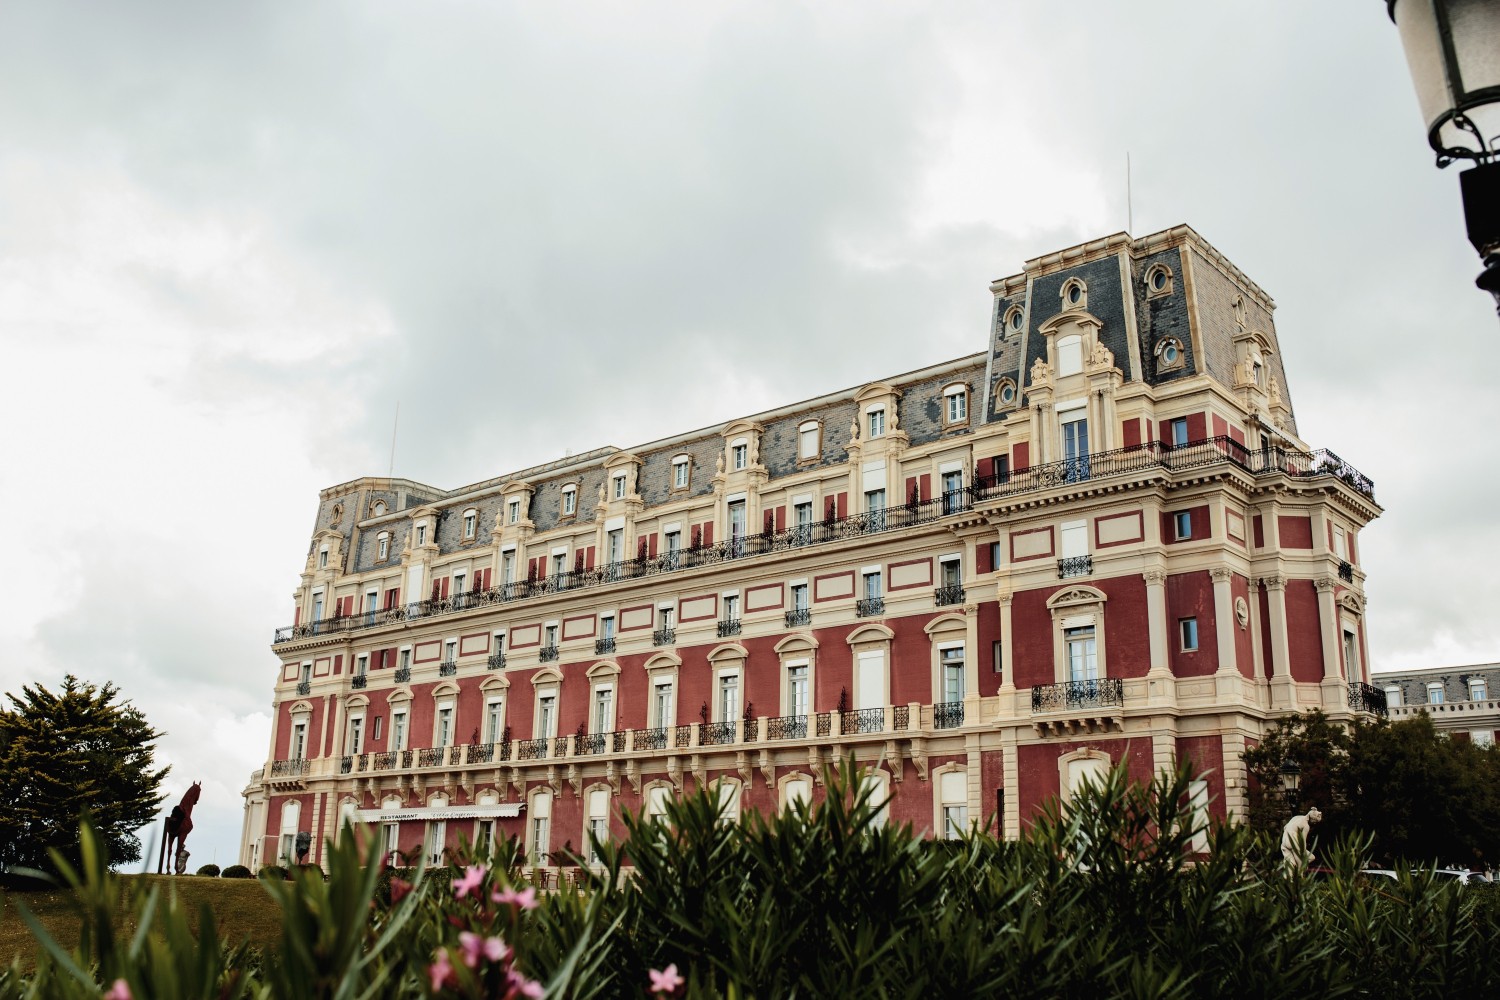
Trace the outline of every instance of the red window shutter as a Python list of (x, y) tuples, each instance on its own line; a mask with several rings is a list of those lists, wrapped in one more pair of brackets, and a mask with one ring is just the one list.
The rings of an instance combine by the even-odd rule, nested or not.
[(337, 654), (334, 656), (333, 669), (333, 674), (340, 674), (342, 670), (343, 658), (343, 654)]
[(778, 505), (775, 510), (775, 530), (779, 532), (784, 531), (786, 527), (786, 509), (785, 505)]
[(919, 493), (921, 501), (925, 502), (931, 499), (931, 474), (923, 474), (918, 477)]
[(920, 499), (920, 495), (918, 491), (917, 480), (915, 476), (907, 476), (905, 482), (905, 486), (901, 500), (902, 503), (909, 503)]
[(993, 462), (993, 458), (979, 458), (976, 464), (976, 476), (978, 479), (987, 480), (992, 476)]
[(648, 538), (648, 558), (655, 558), (658, 553), (658, 537), (657, 533), (651, 533)]
[(444, 577), (441, 582), (442, 586), (441, 596), (445, 599), (449, 597), (451, 578)]
[(1204, 413), (1200, 412), (1188, 415), (1187, 420), (1189, 437), (1189, 441), (1199, 441), (1207, 439), (1207, 421)]
[(439, 582), (435, 580), (432, 584), (431, 594), (430, 599), (434, 601), (440, 599), (441, 586)]
[(294, 605), (294, 627), (300, 624), (300, 612), (301, 610), (299, 605)]
[(1021, 472), (1029, 469), (1029, 442), (1019, 442), (1012, 448), (1013, 467), (1016, 472)]
[(585, 565), (587, 569), (594, 569), (596, 562), (596, 546), (591, 546), (586, 547), (585, 554)]
[(703, 545), (708, 546), (713, 545), (714, 537), (714, 525), (712, 521), (704, 523), (702, 527)]
[(847, 492), (839, 492), (836, 497), (836, 509), (837, 517), (841, 519), (847, 517), (848, 513), (848, 497)]
[(1123, 421), (1122, 428), (1122, 440), (1125, 447), (1138, 447), (1141, 443), (1140, 425), (1138, 417)]

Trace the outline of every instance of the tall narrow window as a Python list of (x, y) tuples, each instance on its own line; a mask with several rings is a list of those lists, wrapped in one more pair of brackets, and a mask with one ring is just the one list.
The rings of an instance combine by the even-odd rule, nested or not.
[(426, 544), (426, 524), (416, 526), (416, 543), (418, 546), (422, 546)]
[(723, 596), (723, 620), (731, 622), (737, 622), (740, 618), (740, 598), (738, 594), (728, 594)]
[(1088, 425), (1085, 408), (1079, 407), (1065, 411), (1061, 415), (1062, 458), (1065, 464), (1064, 471), (1066, 481), (1071, 482), (1083, 480), (1089, 478), (1089, 454)]
[(502, 724), (503, 714), (503, 702), (499, 700), (492, 700), (486, 704), (486, 741), (490, 743), (496, 743), (500, 741), (503, 730)]
[(307, 725), (305, 721), (294, 724), (291, 745), (290, 759), (302, 759), (306, 756), (307, 736)]
[(566, 553), (553, 553), (552, 558), (551, 574), (555, 578), (561, 576), (564, 571), (566, 563)]
[(608, 820), (609, 792), (602, 788), (596, 788), (589, 791), (588, 798), (588, 828), (591, 863), (598, 864), (602, 861), (598, 852), (598, 847), (609, 842)]
[(673, 710), (672, 683), (668, 681), (662, 681), (655, 684), (653, 690), (653, 717), (652, 721), (657, 728), (663, 728), (674, 725), (675, 720)]
[(477, 514), (473, 511), (468, 511), (464, 513), (463, 526), (463, 537), (466, 539), (475, 539), (477, 523)]
[(885, 527), (886, 520), (885, 510), (886, 506), (886, 493), (884, 489), (876, 489), (865, 492), (866, 509), (871, 530), (878, 530)]
[(673, 461), (673, 489), (685, 489), (689, 486), (690, 468), (690, 459), (686, 455), (677, 457)]
[(736, 444), (731, 448), (732, 466), (733, 470), (744, 470), (747, 466), (748, 445), (744, 444)]
[(391, 750), (402, 750), (406, 749), (407, 715), (405, 711), (398, 711), (393, 713), (392, 738)]
[(544, 629), (544, 646), (549, 647), (556, 647), (558, 636), (558, 626), (554, 624), (547, 624)]
[(811, 501), (794, 504), (794, 522), (796, 530), (795, 544), (802, 545), (808, 544), (812, 541), (813, 519), (813, 507)]
[(357, 756), (363, 752), (364, 732), (364, 717), (355, 716), (350, 719), (349, 736), (349, 753)]
[(1427, 700), (1428, 704), (1440, 704), (1444, 703), (1444, 688), (1442, 683), (1438, 682), (1427, 683)]
[(328, 549), (325, 547), (320, 550), (319, 555), (319, 568), (326, 568), (328, 564)]
[(943, 688), (942, 693), (944, 701), (950, 703), (962, 702), (965, 696), (965, 650), (961, 646), (942, 649), (939, 654), (941, 675)]
[(739, 717), (739, 697), (740, 691), (738, 674), (723, 674), (719, 680), (719, 720), (725, 722), (733, 722)]
[(676, 569), (680, 565), (681, 543), (681, 531), (669, 531), (664, 534), (666, 563), (666, 569)]
[(1190, 511), (1181, 511), (1173, 514), (1174, 536), (1178, 541), (1192, 538), (1192, 520)]
[(520, 509), (521, 505), (519, 499), (513, 499), (508, 501), (506, 506), (507, 514), (507, 523), (513, 525), (518, 523), (520, 519)]
[(1360, 662), (1358, 636), (1353, 630), (1346, 628), (1342, 632), (1344, 659), (1347, 680), (1362, 680), (1362, 671)]
[(608, 733), (614, 730), (613, 691), (611, 687), (600, 687), (595, 693), (593, 728), (594, 733)]
[(966, 423), (968, 418), (967, 411), (967, 390), (963, 387), (952, 387), (945, 391), (946, 421), (949, 425)]
[(809, 609), (808, 596), (808, 587), (806, 583), (792, 585), (791, 590), (792, 609), (796, 611), (805, 611)]
[(1478, 702), (1488, 700), (1486, 679), (1480, 678), (1470, 678), (1468, 682), (1469, 694), (1469, 700)]
[(324, 612), (324, 595), (320, 592), (313, 594), (313, 608), (312, 621), (317, 622), (322, 621)]
[(1178, 418), (1172, 420), (1169, 425), (1170, 443), (1173, 447), (1187, 446), (1189, 440), (1188, 422), (1186, 418)]
[(531, 804), (530, 843), (529, 859), (533, 865), (541, 865), (547, 862), (550, 851), (550, 818), (552, 799), (551, 794), (539, 794), (534, 797)]
[(435, 746), (444, 747), (451, 745), (453, 730), (453, 718), (454, 710), (450, 707), (443, 707), (438, 710), (435, 740)]
[(1077, 336), (1068, 336), (1060, 339), (1057, 343), (1057, 376), (1066, 376), (1079, 374), (1082, 370), (1082, 339)]
[(1195, 617), (1179, 619), (1181, 650), (1185, 652), (1198, 650), (1198, 624)]
[(576, 514), (577, 506), (577, 492), (576, 487), (569, 487), (564, 489), (562, 496), (562, 516), (572, 516)]
[(732, 557), (742, 554), (744, 547), (744, 542), (748, 529), (746, 504), (744, 500), (728, 503), (729, 540)]
[(787, 703), (786, 714), (790, 716), (806, 716), (809, 712), (808, 685), (808, 666), (804, 664), (794, 664), (787, 667)]
[(612, 615), (602, 615), (600, 621), (600, 629), (602, 638), (607, 641), (615, 638), (615, 617)]
[(961, 771), (950, 771), (942, 774), (939, 783), (939, 794), (941, 802), (942, 822), (941, 839), (960, 839), (968, 828), (967, 809), (967, 780), (966, 773)]
[(885, 426), (885, 412), (883, 408), (871, 410), (867, 415), (867, 421), (868, 437), (873, 438), (878, 437), (883, 435)]
[(799, 426), (798, 437), (798, 455), (799, 461), (810, 461), (819, 458), (819, 446), (820, 426), (817, 421), (807, 421)]
[(942, 474), (943, 501), (944, 513), (954, 513), (962, 508), (963, 488), (963, 475), (961, 471), (951, 471)]
[(516, 562), (514, 550), (508, 550), (502, 553), (501, 577), (503, 583), (511, 583), (515, 581), (515, 568)]
[(612, 567), (617, 566), (622, 561), (624, 556), (623, 529), (614, 529), (606, 533), (606, 560)]
[(377, 537), (377, 560), (384, 560), (389, 557), (390, 547), (390, 538), (389, 534), (385, 532), (381, 532)]
[(1093, 681), (1098, 679), (1095, 632), (1094, 627), (1089, 626), (1064, 629), (1064, 638), (1070, 681), (1075, 682)]
[(556, 694), (548, 693), (540, 696), (538, 702), (537, 737), (549, 739), (556, 736)]
[(862, 574), (864, 599), (870, 601), (877, 601), (882, 597), (881, 573), (877, 571)]
[(443, 864), (446, 841), (446, 821), (440, 820), (436, 820), (428, 822), (426, 844), (428, 864), (435, 866)]
[(618, 500), (624, 498), (626, 494), (626, 475), (622, 473), (612, 477), (612, 499)]

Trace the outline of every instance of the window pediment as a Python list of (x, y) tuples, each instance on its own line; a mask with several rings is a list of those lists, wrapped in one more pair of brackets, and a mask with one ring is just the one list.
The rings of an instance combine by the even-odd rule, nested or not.
[(1104, 604), (1107, 600), (1107, 595), (1095, 588), (1083, 586), (1062, 589), (1047, 600), (1047, 608), (1054, 610), (1089, 605)]

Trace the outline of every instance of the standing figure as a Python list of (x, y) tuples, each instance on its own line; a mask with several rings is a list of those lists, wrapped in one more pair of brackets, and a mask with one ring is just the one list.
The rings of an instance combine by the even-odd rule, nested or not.
[(1315, 806), (1305, 814), (1293, 816), (1285, 825), (1281, 843), (1285, 866), (1289, 872), (1305, 868), (1312, 856), (1308, 844), (1312, 825), (1321, 820), (1321, 812)]
[[(175, 860), (184, 848), (186, 838), (193, 828), (192, 811), (201, 794), (201, 782), (195, 782), (189, 788), (178, 805), (174, 807), (165, 822), (165, 835), (162, 842), (158, 862), (158, 874), (163, 874), (168, 858)], [(185, 856), (180, 864), (186, 866)]]

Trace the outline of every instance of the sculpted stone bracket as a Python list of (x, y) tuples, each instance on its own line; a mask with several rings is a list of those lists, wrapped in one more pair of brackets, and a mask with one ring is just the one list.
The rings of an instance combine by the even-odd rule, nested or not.
[(702, 754), (694, 754), (691, 756), (690, 767), (698, 788), (703, 788), (707, 786), (707, 774), (706, 763)]
[(893, 739), (887, 741), (883, 759), (886, 764), (891, 775), (892, 781), (899, 782), (903, 780), (904, 774), (904, 769), (902, 765), (903, 755), (899, 741)]
[(1036, 732), (1042, 737), (1076, 736), (1117, 732), (1123, 732), (1123, 717), (1118, 714), (1105, 715), (1071, 716), (1049, 719), (1037, 719), (1033, 721)]
[(514, 766), (510, 768), (510, 781), (516, 792), (518, 798), (524, 798), (526, 788), (524, 779), (521, 768)]
[(612, 760), (607, 762), (606, 767), (605, 780), (614, 795), (618, 795), (620, 791), (620, 777), (615, 762)]
[(736, 755), (736, 770), (740, 777), (742, 782), (742, 787), (747, 789), (752, 786), (752, 768), (749, 759), (748, 753), (744, 751), (739, 751)]
[(580, 772), (576, 762), (568, 765), (567, 776), (567, 780), (572, 788), (575, 797), (581, 797), (582, 789), (582, 780)]
[(823, 786), (823, 762), (819, 746), (811, 745), (807, 747), (808, 755), (808, 765), (812, 775), (814, 783), (819, 786)]
[(676, 792), (680, 795), (683, 790), (683, 776), (680, 759), (676, 755), (668, 756), (667, 763), (667, 772), (668, 778)]
[(627, 762), (625, 772), (626, 776), (629, 781), (634, 792), (638, 797), (641, 793), (641, 784), (642, 776), (637, 761), (632, 758)]
[(768, 789), (774, 790), (776, 786), (775, 768), (768, 750), (762, 749), (759, 754), (758, 765)]

